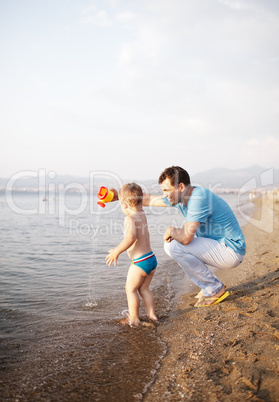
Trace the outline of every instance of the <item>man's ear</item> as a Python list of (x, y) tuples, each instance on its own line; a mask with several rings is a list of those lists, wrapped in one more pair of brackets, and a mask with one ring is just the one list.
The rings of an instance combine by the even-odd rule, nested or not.
[(182, 193), (184, 191), (186, 187), (184, 183), (179, 183), (179, 188)]

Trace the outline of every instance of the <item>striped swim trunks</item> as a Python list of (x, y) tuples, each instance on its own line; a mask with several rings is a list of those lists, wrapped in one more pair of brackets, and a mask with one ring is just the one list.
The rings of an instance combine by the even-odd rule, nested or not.
[(139, 258), (134, 259), (132, 260), (133, 264), (139, 267), (145, 272), (148, 274), (150, 274), (157, 266), (157, 261), (156, 257), (152, 251), (146, 254), (145, 254)]

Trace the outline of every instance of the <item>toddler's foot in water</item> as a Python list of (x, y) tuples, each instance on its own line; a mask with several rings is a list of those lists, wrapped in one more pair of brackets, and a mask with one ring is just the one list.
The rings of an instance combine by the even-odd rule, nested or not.
[(122, 319), (118, 322), (122, 325), (125, 325), (133, 327), (137, 327), (141, 325), (141, 321), (139, 320), (132, 320), (128, 317)]
[(159, 322), (158, 318), (154, 315), (155, 316), (146, 316), (144, 317), (142, 322), (141, 323), (142, 326), (147, 327), (152, 327), (154, 328), (157, 324), (158, 326)]
[(132, 319), (130, 316), (129, 318), (129, 325), (132, 327), (139, 327), (137, 326), (141, 325), (141, 321), (138, 319)]
[(120, 320), (119, 323), (123, 325), (128, 325), (132, 327), (135, 327), (140, 325), (141, 323), (139, 319), (140, 318), (136, 318), (132, 319), (130, 315), (128, 310), (124, 310), (122, 313), (122, 315), (125, 315), (126, 317)]
[(124, 319), (119, 320), (119, 324), (124, 325), (125, 325), (129, 326), (130, 322), (128, 317), (126, 318), (122, 318)]
[(148, 317), (149, 319), (150, 320), (155, 323), (158, 323), (159, 322), (157, 316), (154, 314), (153, 314)]

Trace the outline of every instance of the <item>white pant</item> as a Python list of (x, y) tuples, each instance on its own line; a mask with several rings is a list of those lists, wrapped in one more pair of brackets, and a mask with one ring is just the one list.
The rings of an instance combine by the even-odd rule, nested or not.
[(183, 270), (194, 283), (203, 290), (203, 296), (209, 296), (214, 295), (220, 291), (224, 285), (209, 269), (208, 266), (220, 268), (233, 268), (238, 266), (242, 261), (244, 257), (236, 252), (231, 248), (222, 243), (212, 239), (200, 237), (195, 237), (188, 245), (184, 245), (175, 240), (174, 240), (169, 243), (165, 242), (164, 247), (167, 254), (178, 263)]

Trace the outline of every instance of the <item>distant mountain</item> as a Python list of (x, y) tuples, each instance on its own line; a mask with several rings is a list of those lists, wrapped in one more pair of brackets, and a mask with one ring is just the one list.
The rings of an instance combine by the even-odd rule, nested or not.
[(26, 176), (18, 177), (15, 175), (9, 179), (5, 178), (0, 178), (0, 189), (4, 190), (6, 187), (21, 191), (32, 191), (45, 188), (46, 190), (50, 186), (58, 188), (59, 185), (63, 185), (65, 186), (69, 185), (79, 184), (87, 188), (90, 186), (95, 190), (101, 186), (117, 186), (117, 181), (114, 177), (114, 175), (100, 174), (99, 173), (90, 177), (79, 177), (67, 175), (58, 175), (54, 177), (50, 177), (47, 175), (43, 178)]
[[(229, 169), (221, 168), (213, 169), (195, 174), (191, 176), (191, 182), (195, 185), (202, 185), (209, 188), (214, 189), (218, 188), (219, 190), (226, 189), (249, 188), (262, 187), (266, 185), (279, 187), (279, 169), (266, 168), (259, 166), (252, 166), (244, 169)], [(51, 186), (58, 189), (59, 184), (63, 186), (72, 185), (76, 183), (80, 184), (85, 187), (90, 189), (94, 192), (101, 186), (114, 187), (119, 188), (122, 183), (132, 180), (122, 180), (119, 182), (118, 178), (112, 173), (101, 173), (95, 172), (94, 176), (89, 177), (79, 177), (63, 175), (58, 175), (53, 178), (46, 174), (44, 186), (44, 177), (40, 181), (38, 177), (21, 177), (13, 182), (6, 178), (0, 178), (0, 189), (4, 190), (7, 185), (15, 190), (24, 191), (36, 191), (39, 189), (47, 189)], [(136, 181), (143, 186), (144, 191), (154, 193), (161, 192), (158, 182), (158, 178), (148, 180)]]
[(196, 185), (202, 185), (208, 187), (219, 187), (235, 189), (236, 188), (247, 188), (251, 187), (255, 182), (257, 187), (262, 187), (267, 185), (272, 186), (279, 186), (279, 169), (267, 168), (259, 166), (252, 166), (247, 168), (232, 170), (234, 169), (227, 169), (221, 168), (213, 169), (193, 175), (191, 178), (192, 183)]

